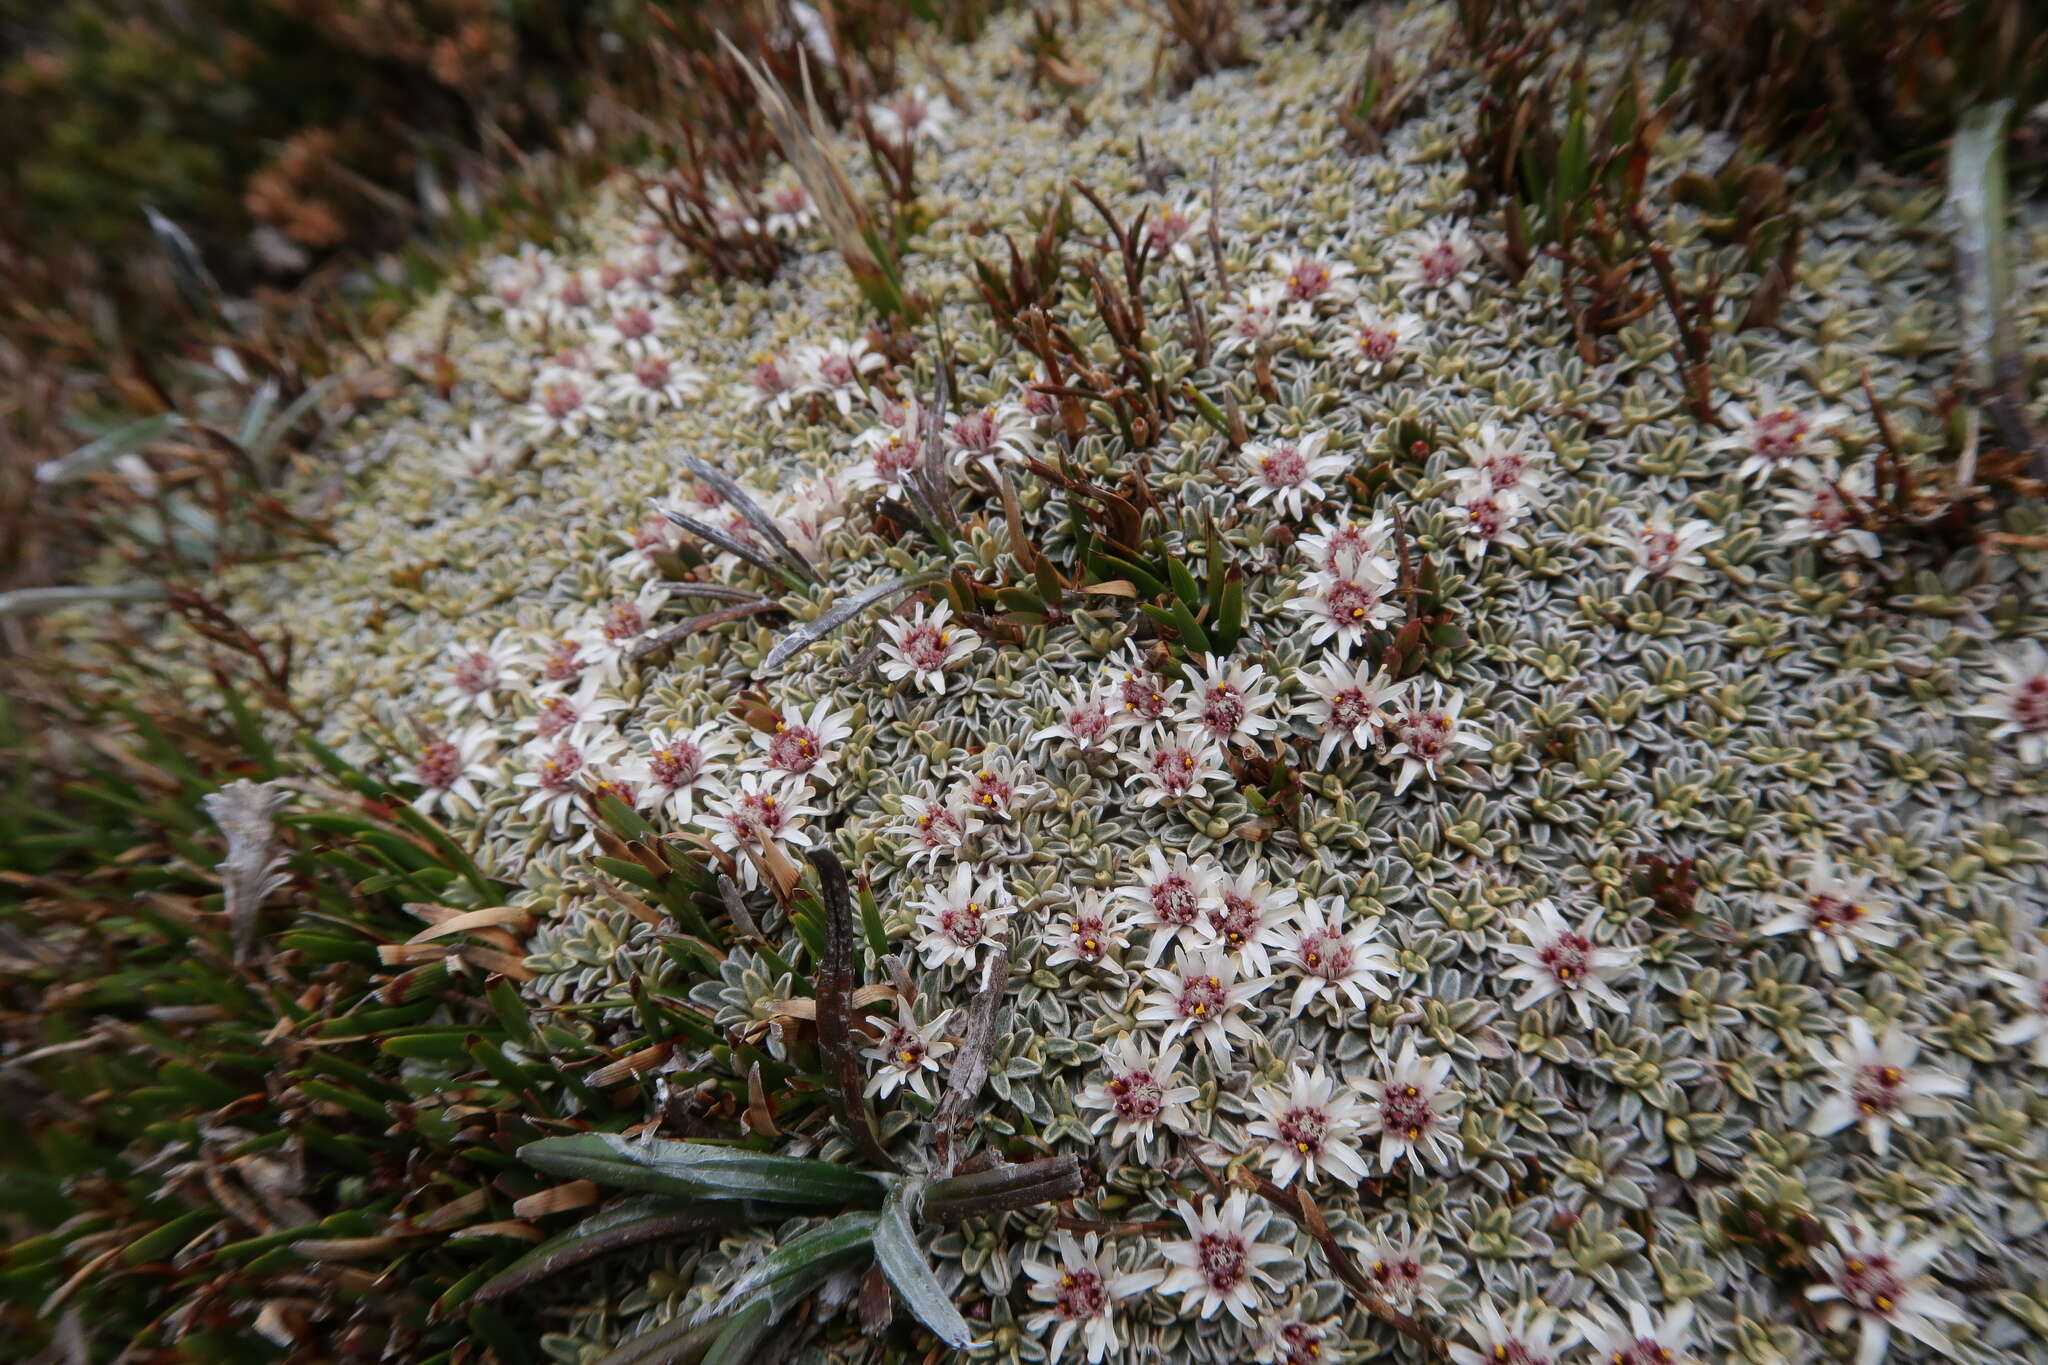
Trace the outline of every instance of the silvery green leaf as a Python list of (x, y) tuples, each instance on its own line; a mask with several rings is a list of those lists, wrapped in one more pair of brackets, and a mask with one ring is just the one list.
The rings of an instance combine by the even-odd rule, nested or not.
[(44, 484), (59, 484), (84, 476), (110, 464), (122, 455), (138, 451), (171, 432), (186, 425), (184, 418), (177, 413), (164, 413), (138, 419), (123, 425), (57, 459), (40, 463), (36, 469), (37, 481)]
[(197, 247), (181, 227), (153, 207), (145, 205), (143, 211), (154, 235), (164, 250), (170, 265), (174, 283), (182, 299), (195, 314), (205, 318), (218, 311), (220, 293), (218, 285), (210, 274)]
[(336, 377), (330, 376), (311, 385), (265, 425), (256, 428), (253, 440), (245, 438), (243, 444), (248, 453), (260, 463), (266, 461), (279, 443), (337, 382)]
[(821, 639), (864, 610), (888, 597), (938, 581), (944, 576), (937, 570), (892, 578), (836, 603), (815, 619), (793, 629), (773, 647), (762, 666), (764, 672), (772, 672), (810, 645)]
[[(877, 1215), (870, 1212), (845, 1213), (795, 1238), (762, 1259), (732, 1284), (707, 1316), (717, 1316), (750, 1297), (766, 1293), (787, 1303), (816, 1287), (847, 1258), (868, 1253), (876, 1229)], [(793, 1289), (802, 1284), (801, 1293)]]
[(161, 599), (166, 593), (163, 585), (156, 583), (128, 583), (103, 587), (65, 586), (19, 589), (0, 594), (0, 617), (25, 615), (95, 602), (119, 602)]
[(692, 455), (685, 458), (685, 465), (702, 480), (710, 485), (774, 546), (778, 553), (811, 582), (822, 581), (814, 566), (788, 541), (775, 521), (754, 499), (751, 493), (736, 481)]
[(789, 568), (725, 532), (676, 510), (657, 507), (661, 514), (673, 523), (708, 543), (734, 555), (792, 587), (802, 586)]
[(873, 1226), (874, 1257), (904, 1306), (948, 1345), (963, 1350), (972, 1340), (971, 1330), (931, 1268), (912, 1227), (908, 1210), (910, 1202), (917, 1198), (921, 1186), (907, 1179), (894, 1186)]

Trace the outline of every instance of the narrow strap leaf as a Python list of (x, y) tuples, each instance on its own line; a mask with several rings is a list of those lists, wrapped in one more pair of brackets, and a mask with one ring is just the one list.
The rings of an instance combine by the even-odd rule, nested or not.
[(958, 1350), (966, 1348), (972, 1341), (971, 1330), (931, 1268), (911, 1226), (907, 1208), (920, 1186), (905, 1180), (893, 1189), (874, 1225), (873, 1238), (875, 1258), (903, 1305), (948, 1345)]
[(943, 576), (937, 571), (926, 571), (887, 580), (836, 603), (818, 617), (793, 629), (773, 647), (762, 665), (762, 672), (773, 672), (799, 653), (866, 609), (887, 598), (937, 581)]
[(744, 1223), (779, 1214), (782, 1210), (741, 1202), (692, 1203), (655, 1196), (631, 1198), (589, 1217), (520, 1257), (478, 1289), (470, 1302), (487, 1303), (532, 1286), (564, 1270), (602, 1256), (657, 1240)]
[[(694, 1324), (685, 1316), (675, 1317), (622, 1343), (601, 1358), (598, 1365), (665, 1365), (669, 1362), (690, 1360), (696, 1352), (703, 1352), (702, 1361), (712, 1361), (718, 1344), (742, 1317), (764, 1318), (769, 1305), (764, 1302), (753, 1306), (728, 1320)], [(745, 1359), (729, 1355), (728, 1360)]]
[(719, 1313), (749, 1296), (781, 1282), (809, 1278), (807, 1273), (852, 1253), (864, 1251), (872, 1241), (878, 1215), (865, 1211), (844, 1214), (789, 1241), (742, 1275), (720, 1299)]
[(538, 1140), (519, 1148), (520, 1160), (550, 1174), (590, 1179), (611, 1187), (690, 1199), (755, 1200), (773, 1204), (823, 1208), (853, 1205), (877, 1206), (884, 1191), (882, 1180), (873, 1175), (819, 1161), (761, 1154), (741, 1149), (670, 1140), (644, 1142), (614, 1134), (593, 1132)]
[(697, 519), (670, 508), (661, 508), (657, 503), (657, 508), (669, 521), (719, 549), (729, 552), (791, 587), (804, 587), (801, 577), (794, 576), (789, 568), (727, 533)]
[(778, 524), (754, 499), (751, 493), (736, 481), (709, 465), (697, 456), (692, 455), (685, 458), (685, 466), (705, 482), (710, 485), (773, 545), (778, 553), (812, 583), (821, 582), (821, 577), (813, 565), (787, 540)]

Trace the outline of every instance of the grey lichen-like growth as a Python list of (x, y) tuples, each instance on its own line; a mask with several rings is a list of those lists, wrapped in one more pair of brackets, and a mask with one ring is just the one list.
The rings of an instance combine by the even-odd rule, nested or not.
[[(1068, 1207), (961, 1223), (928, 1247), (989, 1360), (1335, 1361), (1440, 1345), (1454, 1360), (1775, 1361), (2048, 1358), (2048, 1156), (2042, 1144), (2048, 633), (2040, 508), (2013, 507), (1995, 536), (1954, 551), (1874, 535), (1853, 508), (1874, 493), (1888, 442), (1924, 466), (1945, 446), (1935, 393), (1962, 361), (1940, 191), (1876, 177), (1812, 180), (1794, 193), (1808, 230), (1774, 328), (1733, 325), (1762, 278), (1681, 205), (1654, 223), (1681, 285), (1719, 265), (1728, 295), (1704, 351), (1718, 426), (1695, 413), (1678, 322), (1650, 307), (1588, 363), (1570, 333), (1554, 259), (1505, 275), (1497, 216), (1472, 212), (1457, 149), (1476, 112), (1470, 74), (1418, 66), (1450, 22), (1442, 7), (1412, 3), (1307, 38), (1269, 36), (1176, 96), (1153, 86), (1144, 16), (1090, 12), (1065, 41), (1093, 82), (1055, 101), (1018, 76), (1028, 13), (939, 58), (962, 107), (921, 96), (914, 129), (925, 220), (885, 284), (931, 306), (903, 337), (868, 336), (872, 296), (812, 220), (792, 218), (782, 272), (769, 284), (712, 280), (666, 242), (624, 178), (598, 195), (578, 236), (493, 261), (393, 335), (394, 350), (447, 343), (459, 379), (447, 400), (412, 392), (349, 431), (365, 487), (336, 520), (341, 554), (229, 574), (238, 607), (287, 618), (301, 649), (299, 704), (337, 750), (419, 793), (537, 919), (524, 994), (599, 1038), (632, 1016), (636, 984), (697, 1002), (726, 1034), (784, 1060), (806, 951), (770, 890), (822, 847), (867, 878), (906, 986), (866, 1018), (917, 1043), (863, 1052), (878, 1141), (901, 1151), (938, 1102), (987, 962), (1010, 964), (968, 1142), (1084, 1158), (1100, 1179)], [(1051, 379), (979, 298), (973, 259), (997, 233), (1030, 243), (1045, 206), (1078, 179), (1145, 242), (1144, 359), (1170, 416), (1132, 450), (1091, 378)], [(596, 865), (598, 793), (706, 852), (746, 897), (748, 945), (694, 975)], [(797, 1222), (586, 1269), (550, 1354), (567, 1363), (714, 1304)], [(1070, 568), (1116, 509), (1040, 472), (1112, 492), (1135, 471), (1162, 551), (1027, 607), (1041, 561)], [(1342, 120), (1358, 71), (1390, 54), (1418, 109), (1359, 156)], [(1132, 604), (1186, 592), (1242, 601), (1242, 636), (1215, 658)], [(2048, 230), (2014, 239), (2016, 330), (2036, 370), (2048, 339)], [(1126, 361), (1072, 270), (1050, 307), (1105, 385)], [(685, 613), (686, 574), (769, 604), (636, 651)], [(1655, 147), (1653, 184), (1720, 163), (1717, 137), (1676, 126)], [(957, 527), (931, 531), (906, 477), (940, 447)], [(1375, 642), (1413, 617), (1424, 557), (1443, 613), (1398, 659)], [(856, 1161), (844, 1135), (820, 1124), (778, 1137), (779, 1151)], [(1020, 592), (966, 620), (945, 585), (960, 576)], [(802, 155), (857, 166), (851, 140), (820, 131)], [(709, 468), (738, 482), (788, 542), (777, 547)], [(1348, 1288), (1312, 1222), (1375, 1290)], [(879, 1359), (881, 1347), (847, 1332), (834, 1358)], [(417, 722), (431, 738), (410, 755), (381, 745)], [(683, 537), (650, 504), (719, 533)]]
[(201, 800), (205, 811), (218, 825), (227, 842), (226, 856), (218, 866), (231, 941), (238, 959), (245, 955), (255, 936), (258, 914), (267, 898), (291, 880), (282, 870), (289, 854), (276, 833), (276, 815), (289, 799), (289, 793), (277, 784), (243, 780), (230, 783)]

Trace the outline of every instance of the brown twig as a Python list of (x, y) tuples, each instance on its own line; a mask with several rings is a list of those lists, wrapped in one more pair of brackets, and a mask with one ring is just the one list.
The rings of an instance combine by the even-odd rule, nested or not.
[(983, 968), (982, 982), (971, 1004), (951, 1070), (948, 1088), (932, 1121), (933, 1139), (938, 1159), (933, 1169), (941, 1175), (950, 1174), (956, 1163), (955, 1141), (968, 1124), (970, 1109), (987, 1080), (995, 1036), (996, 1016), (1005, 995), (1010, 973), (1009, 947), (1007, 937), (995, 945)]
[(817, 872), (825, 919), (825, 954), (815, 982), (819, 1044), (833, 1064), (826, 1072), (828, 1094), (839, 1122), (864, 1158), (882, 1170), (894, 1170), (898, 1167), (873, 1132), (867, 1113), (860, 1060), (852, 1035), (854, 972), (854, 934), (853, 905), (845, 868), (831, 851), (819, 848), (809, 855)]
[(1712, 328), (1698, 319), (1688, 317), (1684, 296), (1675, 276), (1668, 250), (1653, 238), (1644, 209), (1638, 204), (1631, 209), (1629, 224), (1643, 244), (1665, 302), (1675, 322), (1687, 359), (1680, 371), (1691, 409), (1698, 419), (1717, 428), (1725, 427), (1713, 402), (1709, 348)]

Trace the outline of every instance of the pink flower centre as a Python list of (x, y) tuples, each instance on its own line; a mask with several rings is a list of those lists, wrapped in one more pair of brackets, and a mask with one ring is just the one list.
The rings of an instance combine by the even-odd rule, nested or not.
[(1075, 917), (1071, 926), (1070, 942), (1077, 955), (1090, 964), (1101, 961), (1107, 948), (1107, 932), (1105, 922), (1100, 915), (1083, 914)]
[(1340, 578), (1329, 586), (1324, 595), (1325, 608), (1331, 619), (1340, 625), (1355, 625), (1365, 622), (1369, 618), (1380, 599), (1380, 594), (1353, 580)]
[(1437, 1123), (1437, 1115), (1420, 1088), (1412, 1084), (1387, 1085), (1380, 1100), (1380, 1116), (1383, 1129), (1411, 1142), (1418, 1140)]
[(962, 948), (970, 948), (980, 943), (985, 935), (985, 919), (978, 902), (970, 902), (962, 907), (949, 907), (941, 911), (937, 918), (940, 933), (955, 945)]
[(1262, 920), (1262, 907), (1245, 897), (1226, 891), (1223, 896), (1223, 908), (1210, 912), (1209, 921), (1212, 927), (1233, 950), (1243, 948), (1256, 932)]
[(495, 659), (487, 653), (477, 650), (458, 660), (453, 670), (452, 681), (454, 686), (463, 693), (474, 696), (495, 691), (499, 681), (499, 668)]
[(788, 392), (791, 386), (789, 377), (785, 372), (779, 357), (771, 357), (756, 365), (750, 374), (750, 382), (757, 394), (766, 397), (774, 397)]
[(1333, 282), (1330, 268), (1319, 259), (1305, 258), (1296, 262), (1288, 275), (1286, 283), (1288, 298), (1298, 301), (1314, 300), (1327, 292)]
[(1165, 713), (1167, 706), (1166, 694), (1151, 676), (1134, 670), (1126, 673), (1119, 685), (1119, 698), (1124, 710), (1131, 712), (1146, 720), (1158, 719)]
[(562, 793), (575, 789), (577, 776), (584, 766), (583, 755), (572, 745), (565, 743), (541, 760), (537, 772), (541, 788), (552, 793)]
[(727, 818), (728, 827), (736, 838), (763, 846), (779, 837), (788, 825), (788, 816), (781, 802), (774, 795), (756, 792), (742, 792)]
[(644, 339), (652, 334), (655, 326), (650, 312), (642, 307), (628, 310), (619, 316), (615, 326), (622, 339), (629, 341)]
[(1577, 988), (1587, 975), (1592, 948), (1590, 941), (1576, 933), (1568, 931), (1559, 935), (1538, 952), (1539, 962), (1557, 983), (1566, 988)]
[(1112, 1100), (1117, 1117), (1124, 1121), (1146, 1123), (1157, 1119), (1164, 1109), (1164, 1085), (1147, 1068), (1137, 1068), (1111, 1079), (1105, 1087)]
[(822, 756), (821, 743), (815, 731), (804, 725), (789, 726), (779, 726), (770, 740), (768, 748), (768, 763), (772, 767), (795, 774), (808, 772), (817, 765)]
[(935, 806), (925, 810), (915, 821), (922, 844), (928, 849), (937, 849), (957, 846), (964, 834), (959, 821), (950, 811), (941, 806)]
[(1424, 248), (1418, 256), (1417, 265), (1421, 281), (1430, 288), (1442, 288), (1452, 282), (1459, 273), (1461, 263), (1456, 246), (1450, 239), (1444, 238)]
[(1091, 1319), (1105, 1313), (1109, 1302), (1107, 1290), (1099, 1273), (1090, 1268), (1068, 1269), (1058, 1280), (1053, 1310), (1060, 1317), (1069, 1320)]
[(589, 302), (589, 295), (580, 276), (571, 274), (565, 281), (558, 292), (557, 299), (565, 308), (578, 309), (585, 307)]
[(1400, 724), (1399, 737), (1411, 756), (1427, 764), (1433, 764), (1448, 755), (1451, 747), (1452, 722), (1446, 713), (1425, 710), (1409, 712)]
[(984, 410), (964, 416), (955, 423), (952, 429), (953, 437), (963, 448), (981, 454), (990, 454), (996, 449), (1001, 433), (1000, 426), (991, 410)]
[(1353, 961), (1352, 951), (1335, 930), (1325, 929), (1306, 934), (1301, 938), (1297, 954), (1299, 962), (1306, 972), (1329, 981), (1341, 980), (1350, 973)]
[(800, 187), (790, 187), (779, 190), (770, 196), (769, 202), (772, 209), (776, 212), (787, 215), (800, 215), (808, 211), (810, 202), (807, 193)]
[(926, 1057), (928, 1048), (922, 1036), (916, 1031), (898, 1024), (892, 1028), (887, 1036), (886, 1049), (890, 1062), (906, 1071), (915, 1069)]
[(1824, 532), (1833, 533), (1848, 529), (1853, 523), (1854, 518), (1848, 501), (1837, 487), (1827, 486), (1815, 490), (1805, 517), (1813, 527)]
[(1203, 1023), (1220, 1015), (1228, 1003), (1228, 994), (1217, 976), (1191, 976), (1183, 979), (1177, 1003), (1178, 1012), (1183, 1019)]
[(1349, 731), (1372, 724), (1377, 715), (1377, 710), (1371, 698), (1360, 688), (1354, 686), (1339, 692), (1331, 700), (1329, 729)]
[(818, 364), (819, 375), (828, 384), (835, 387), (849, 387), (856, 381), (856, 369), (850, 357), (836, 352), (826, 355)]
[(971, 804), (980, 809), (1000, 815), (1006, 814), (1014, 792), (1014, 785), (1007, 777), (989, 770), (983, 770), (976, 773), (969, 789), (969, 799)]
[(1905, 1074), (1900, 1068), (1880, 1063), (1869, 1063), (1860, 1067), (1852, 1084), (1852, 1096), (1859, 1113), (1866, 1115), (1887, 1114), (1898, 1108), (1904, 1098)]
[(1399, 338), (1398, 330), (1391, 325), (1367, 323), (1361, 326), (1357, 338), (1357, 344), (1363, 357), (1372, 363), (1383, 364), (1392, 357), (1398, 348)]
[(1302, 1323), (1292, 1322), (1282, 1327), (1278, 1335), (1278, 1340), (1282, 1353), (1281, 1365), (1324, 1365), (1326, 1358), (1322, 1345), (1323, 1335), (1319, 1330)]
[(1483, 497), (1475, 500), (1465, 506), (1468, 533), (1478, 539), (1488, 541), (1496, 540), (1508, 526), (1508, 515), (1506, 510), (1495, 497)]
[(1299, 1154), (1313, 1156), (1321, 1155), (1329, 1126), (1329, 1117), (1325, 1111), (1315, 1107), (1297, 1106), (1283, 1112), (1276, 1124), (1281, 1140)]
[(1875, 1254), (1866, 1256), (1852, 1256), (1845, 1260), (1835, 1283), (1846, 1302), (1859, 1311), (1888, 1317), (1897, 1310), (1906, 1292), (1889, 1255)]
[(2010, 704), (2011, 722), (2022, 731), (2037, 732), (2048, 730), (2048, 676), (2035, 676), (2026, 679), (2014, 688)]
[(1191, 218), (1177, 210), (1167, 209), (1148, 222), (1146, 232), (1154, 253), (1164, 252), (1173, 248), (1191, 231), (1193, 224)]
[(1149, 889), (1148, 896), (1154, 916), (1160, 923), (1177, 928), (1193, 924), (1199, 911), (1199, 901), (1192, 883), (1180, 873), (1171, 873)]
[(1068, 729), (1076, 739), (1084, 743), (1098, 743), (1104, 740), (1108, 734), (1110, 719), (1106, 707), (1100, 701), (1090, 701), (1066, 710), (1065, 722)]
[(635, 550), (646, 552), (669, 549), (668, 522), (662, 517), (649, 517), (642, 520), (632, 533), (632, 545)]
[(1197, 1261), (1206, 1283), (1213, 1292), (1222, 1295), (1230, 1294), (1245, 1283), (1249, 1275), (1247, 1247), (1241, 1235), (1225, 1232), (1206, 1232), (1197, 1237)]
[(1646, 529), (1642, 535), (1644, 564), (1649, 571), (1660, 576), (1667, 573), (1676, 561), (1680, 548), (1679, 538), (1674, 532), (1656, 529)]
[(1185, 794), (1195, 787), (1199, 764), (1197, 756), (1192, 750), (1176, 745), (1168, 745), (1153, 752), (1148, 763), (1149, 771), (1167, 793), (1176, 796)]
[(633, 372), (636, 380), (642, 387), (650, 391), (661, 392), (666, 388), (672, 367), (671, 362), (664, 357), (650, 357), (636, 364)]
[(1376, 1259), (1368, 1265), (1368, 1272), (1386, 1297), (1401, 1303), (1411, 1303), (1421, 1281), (1422, 1269), (1418, 1262), (1410, 1258)]
[(873, 457), (875, 472), (884, 482), (894, 484), (917, 463), (918, 449), (899, 434), (892, 434), (876, 447)]
[(1808, 896), (1805, 903), (1808, 927), (1816, 931), (1833, 933), (1859, 922), (1869, 913), (1864, 906), (1829, 893), (1815, 893)]
[(916, 624), (906, 631), (899, 647), (903, 657), (919, 673), (942, 673), (950, 653), (946, 634), (930, 624)]
[(1283, 444), (1258, 458), (1257, 468), (1262, 485), (1270, 489), (1300, 488), (1308, 482), (1308, 462), (1298, 447), (1292, 444)]
[(1810, 425), (1803, 416), (1790, 409), (1780, 409), (1762, 416), (1752, 424), (1750, 435), (1753, 452), (1768, 460), (1783, 460), (1801, 454), (1805, 448)]
[(611, 603), (606, 612), (601, 625), (601, 632), (606, 641), (617, 642), (634, 638), (643, 633), (647, 627), (645, 614), (634, 600), (620, 599)]
[(1526, 453), (1512, 446), (1491, 451), (1480, 464), (1490, 487), (1495, 490), (1504, 490), (1514, 487), (1520, 483), (1526, 471), (1528, 462)]
[(423, 786), (431, 790), (446, 790), (461, 777), (465, 765), (456, 744), (443, 740), (428, 744), (422, 750), (416, 764), (416, 777)]
[(1208, 732), (1219, 739), (1227, 737), (1234, 733), (1245, 719), (1247, 712), (1242, 691), (1234, 685), (1225, 683), (1212, 686), (1205, 696), (1201, 712), (1201, 723)]
[(698, 746), (687, 740), (678, 740), (656, 747), (649, 756), (649, 772), (655, 785), (672, 791), (689, 786), (696, 781), (702, 770), (704, 754)]
[(543, 385), (541, 389), (541, 405), (544, 412), (551, 419), (560, 420), (567, 417), (581, 407), (583, 400), (579, 387), (570, 380), (556, 380)]
[(580, 650), (576, 642), (564, 639), (557, 642), (543, 659), (540, 671), (541, 679), (551, 682), (566, 682), (578, 676), (586, 664), (579, 656)]
[(887, 106), (906, 133), (915, 133), (929, 117), (930, 107), (925, 99), (913, 93), (898, 97)]
[(578, 709), (570, 700), (558, 696), (552, 696), (541, 699), (535, 717), (535, 738), (544, 741), (552, 739), (570, 729), (579, 719)]

